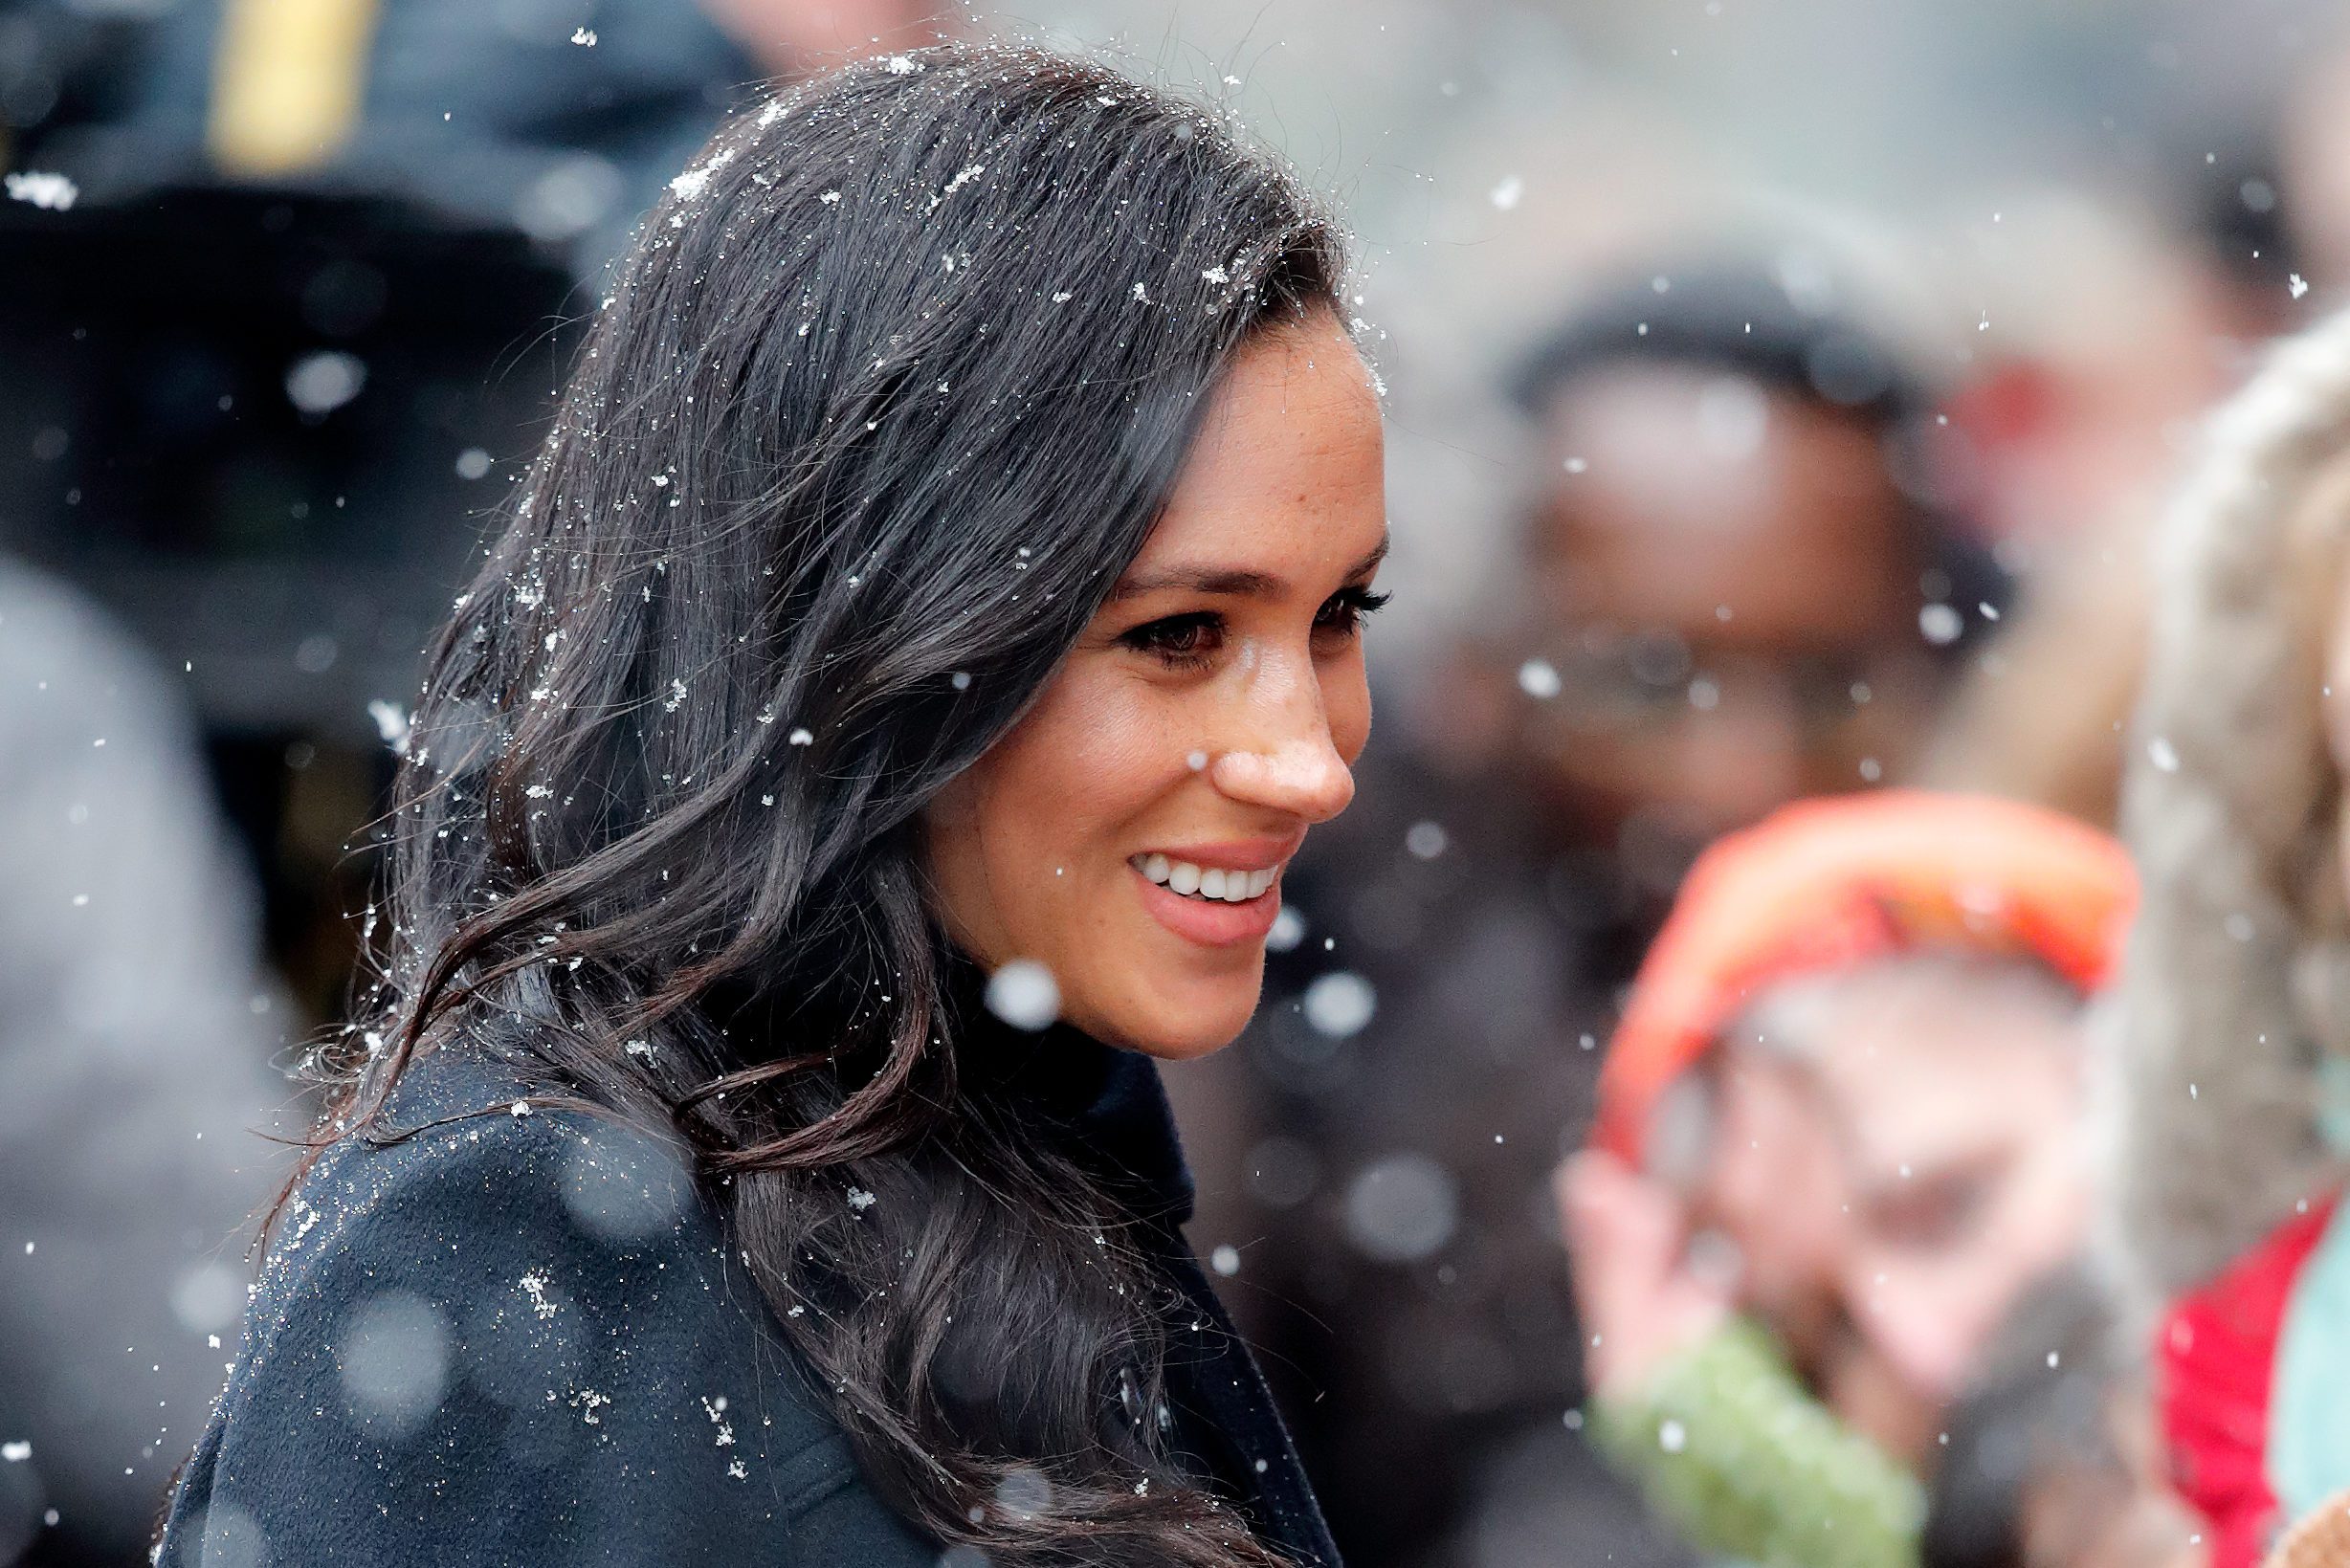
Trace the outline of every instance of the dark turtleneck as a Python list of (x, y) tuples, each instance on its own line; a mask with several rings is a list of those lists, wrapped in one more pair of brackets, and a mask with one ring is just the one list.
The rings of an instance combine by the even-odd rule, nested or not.
[[(960, 1011), (962, 1049), (967, 1071), (990, 1072), (1004, 1092), (1028, 1103), (1117, 1199), (1129, 1204), (1186, 1311), (1167, 1370), (1176, 1447), (1187, 1469), (1243, 1510), (1260, 1535), (1298, 1563), (1338, 1568), (1338, 1555), (1286, 1428), (1254, 1360), (1181, 1232), (1192, 1215), (1195, 1188), (1155, 1060), (1140, 1053), (1110, 1048), (1063, 1024), (1031, 1034), (1009, 1027), (975, 1004)], [(956, 989), (976, 1001), (975, 983), (964, 976)]]
[[(380, 1567), (759, 1564), (782, 1568), (937, 1568), (940, 1549), (887, 1507), (860, 1471), (830, 1410), (725, 1240), (722, 1226), (666, 1147), (604, 1116), (528, 1105), (519, 1071), (474, 1049), (448, 1049), (415, 1063), (393, 1099), (394, 1120), (425, 1130), (388, 1147), (346, 1139), (321, 1158), (280, 1220), (223, 1392), (171, 1496), (158, 1559), (163, 1568), (216, 1563), (355, 1563)], [(1154, 1063), (1063, 1028), (1021, 1034), (973, 1007), (963, 1012), (964, 1061), (988, 1065), (1125, 1202), (1197, 1326), (1166, 1373), (1177, 1454), (1295, 1563), (1338, 1568), (1328, 1534), (1263, 1381), (1181, 1236), (1193, 1190)]]

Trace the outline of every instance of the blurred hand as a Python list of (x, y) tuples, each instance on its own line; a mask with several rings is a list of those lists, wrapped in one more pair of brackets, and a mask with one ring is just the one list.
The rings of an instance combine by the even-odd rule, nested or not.
[(1708, 1336), (1726, 1322), (1733, 1309), (1729, 1280), (1691, 1266), (1689, 1215), (1686, 1204), (1670, 1187), (1602, 1150), (1585, 1150), (1562, 1162), (1553, 1177), (1583, 1328), (1586, 1370), (1594, 1389), (1605, 1396), (1635, 1386), (1662, 1360)]

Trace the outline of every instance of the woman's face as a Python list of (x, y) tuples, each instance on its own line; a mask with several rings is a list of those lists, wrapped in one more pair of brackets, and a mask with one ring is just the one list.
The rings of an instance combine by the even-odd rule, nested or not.
[(1058, 986), (1060, 1018), (1108, 1043), (1167, 1058), (1195, 1057), (1227, 1045), (1247, 1023), (1260, 992), (1265, 939), (1279, 909), (1281, 872), (1310, 828), (1344, 808), (1371, 718), (1359, 625), (1386, 542), (1382, 429), (1368, 370), (1332, 315), (1320, 311), (1297, 325), (1266, 333), (1242, 351), (1211, 404), (1161, 521), (1025, 719), (936, 800), (925, 817), (931, 873), (953, 939), (990, 969), (1016, 959), (1043, 963)]
[[(1916, 1453), (1932, 1441), (1935, 1418), (2026, 1285), (2072, 1253), (2085, 1225), (2087, 1193), (2080, 1158), (2082, 1029), (2081, 1008), (2051, 981), (2000, 964), (1894, 961), (1861, 968), (1807, 987), (1800, 1013), (1781, 1008), (1796, 1057), (1755, 1064), (1810, 1103), (1809, 1118), (1786, 1117), (1787, 1144), (1725, 1127), (1708, 1190), (1712, 1211), (1744, 1251), (1758, 1281), (1779, 1280), (1793, 1299), (1828, 1309), (1845, 1325), (1833, 1349), (1820, 1342), (1817, 1315), (1798, 1325), (1815, 1336), (1801, 1348), (1840, 1413), (1895, 1452)], [(1778, 1191), (1779, 1203), (1729, 1206), (1720, 1194)], [(1831, 1150), (1835, 1168), (1827, 1181), (1804, 1180)]]

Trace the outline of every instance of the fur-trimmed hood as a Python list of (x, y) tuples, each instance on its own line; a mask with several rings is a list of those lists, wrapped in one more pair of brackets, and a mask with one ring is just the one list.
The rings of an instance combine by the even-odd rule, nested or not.
[(2350, 1064), (2350, 943), (2344, 942), (2339, 777), (2324, 726), (2329, 653), (2342, 604), (2342, 539), (2350, 529), (2350, 313), (2277, 345), (2257, 376), (2211, 416), (2156, 541), (2151, 653), (2123, 786), (2122, 833), (2141, 872), (2143, 897), (2105, 1042), (2103, 1095), (2112, 1182), (2107, 1239), (2125, 1276), (2156, 1300), (2201, 1282), (2255, 1243), (2335, 1174), (2338, 1160), (2320, 1133), (2320, 1086), (2328, 1058)]

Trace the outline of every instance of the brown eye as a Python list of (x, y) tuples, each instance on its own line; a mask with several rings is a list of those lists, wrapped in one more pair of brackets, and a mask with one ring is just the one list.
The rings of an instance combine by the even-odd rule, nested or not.
[(1376, 611), (1389, 601), (1390, 594), (1373, 592), (1363, 587), (1354, 586), (1342, 589), (1326, 601), (1317, 614), (1315, 624), (1317, 631), (1333, 633), (1348, 638), (1359, 631), (1362, 620)]
[(1204, 662), (1222, 644), (1224, 628), (1221, 615), (1202, 611), (1163, 618), (1129, 630), (1119, 639), (1122, 644), (1159, 658), (1172, 666), (1184, 667)]

